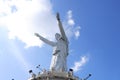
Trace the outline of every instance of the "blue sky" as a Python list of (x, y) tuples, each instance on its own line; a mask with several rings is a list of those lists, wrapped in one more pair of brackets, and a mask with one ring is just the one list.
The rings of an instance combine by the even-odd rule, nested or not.
[[(35, 0), (36, 1), (28, 0), (23, 0), (16, 2), (16, 0), (10, 0), (12, 1), (6, 0), (1, 0), (0, 3), (0, 80), (10, 80), (13, 78), (16, 80), (24, 80), (29, 78), (30, 76), (28, 72), (29, 69), (31, 69), (36, 73), (40, 71), (35, 68), (38, 64), (40, 64), (42, 69), (43, 68), (49, 69), (50, 62), (52, 54), (52, 48), (49, 46), (43, 43), (32, 34), (35, 32), (37, 32), (42, 35), (51, 40), (54, 40), (54, 33), (59, 32), (57, 24), (55, 17), (56, 12), (59, 12), (66, 32), (69, 39), (70, 44), (69, 45), (69, 53), (70, 53), (68, 57), (68, 68), (72, 68), (76, 69), (75, 75), (76, 75), (82, 78), (86, 76), (87, 74), (91, 73), (92, 75), (93, 76), (88, 79), (91, 80), (118, 80), (120, 79), (118, 74), (120, 74), (120, 69), (119, 71), (120, 63), (120, 57), (119, 59), (120, 53), (120, 36), (119, 38), (120, 31), (120, 27), (119, 29), (120, 23), (120, 9), (120, 1), (116, 0), (81, 0), (77, 1), (71, 0)], [(79, 63), (76, 66), (75, 63)]]

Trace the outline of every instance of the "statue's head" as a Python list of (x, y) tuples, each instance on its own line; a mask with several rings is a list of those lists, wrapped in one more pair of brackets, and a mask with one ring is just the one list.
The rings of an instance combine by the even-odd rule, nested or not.
[(56, 40), (59, 40), (61, 37), (62, 36), (58, 33), (56, 33), (55, 36)]

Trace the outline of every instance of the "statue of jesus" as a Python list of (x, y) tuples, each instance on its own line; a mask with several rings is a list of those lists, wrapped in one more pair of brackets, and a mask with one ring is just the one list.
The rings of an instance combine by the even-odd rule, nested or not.
[(58, 23), (58, 25), (60, 30), (60, 34), (58, 33), (55, 34), (56, 42), (51, 41), (43, 37), (37, 33), (34, 34), (38, 37), (40, 37), (38, 38), (47, 44), (53, 47), (52, 60), (51, 59), (50, 71), (54, 71), (52, 70), (57, 71), (63, 71), (61, 72), (66, 71), (67, 71), (67, 63), (68, 49), (68, 39), (67, 38), (64, 30), (62, 24), (60, 20), (59, 14), (58, 12), (56, 16)]

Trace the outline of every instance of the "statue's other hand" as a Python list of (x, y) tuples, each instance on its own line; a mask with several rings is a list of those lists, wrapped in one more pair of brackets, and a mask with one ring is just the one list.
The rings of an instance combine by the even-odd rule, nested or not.
[(34, 32), (35, 36), (39, 37), (40, 35), (37, 33), (35, 33)]

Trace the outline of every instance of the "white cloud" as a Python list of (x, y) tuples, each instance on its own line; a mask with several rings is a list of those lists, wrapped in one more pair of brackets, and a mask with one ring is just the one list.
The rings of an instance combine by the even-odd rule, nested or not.
[(68, 25), (73, 26), (75, 25), (75, 23), (72, 17), (72, 11), (70, 9), (67, 13), (68, 19)]
[(69, 10), (67, 13), (67, 23), (66, 21), (64, 22), (68, 24), (64, 25), (67, 26), (66, 31), (67, 35), (68, 33), (69, 38), (73, 37), (74, 35), (76, 39), (78, 39), (80, 35), (80, 31), (81, 27), (80, 26), (76, 27), (75, 26), (75, 22), (73, 18), (73, 15), (72, 10)]
[[(36, 32), (47, 38), (51, 40), (54, 40), (54, 34), (59, 31), (56, 19), (52, 9), (52, 5), (49, 0), (0, 0), (0, 26), (8, 27), (7, 28), (9, 32), (8, 35), (9, 35), (9, 39), (14, 39), (18, 38), (20, 40), (25, 43), (25, 47), (27, 48), (33, 46), (40, 46), (40, 48), (43, 44), (43, 42), (38, 39), (38, 38), (34, 36), (35, 31)], [(64, 22), (63, 24), (65, 28), (66, 27), (65, 31), (69, 38), (73, 37), (74, 36), (79, 36), (79, 31), (78, 29), (76, 33), (76, 31), (75, 26), (74, 28), (75, 23), (72, 17), (72, 12), (70, 9), (67, 13), (67, 26)], [(62, 21), (64, 21), (63, 19)]]
[(78, 71), (81, 70), (82, 66), (83, 66), (87, 63), (88, 59), (88, 57), (86, 56), (82, 56), (80, 60), (80, 61), (75, 62), (73, 67), (71, 68), (76, 72)]
[(9, 38), (12, 39), (18, 38), (20, 40), (26, 44), (25, 48), (26, 47), (35, 46), (42, 46), (43, 43), (36, 37), (34, 35), (35, 32), (37, 32), (45, 37), (52, 39), (55, 37), (50, 35), (54, 35), (57, 31), (58, 33), (58, 28), (57, 26), (56, 19), (51, 9), (52, 9), (51, 5), (49, 0), (34, 0), (30, 1), (26, 0), (2, 0), (1, 3), (2, 5), (0, 7), (0, 16), (1, 14), (0, 21), (0, 25), (2, 26), (6, 26), (9, 31)]
[(80, 31), (81, 27), (79, 26), (77, 27), (76, 28), (74, 34), (76, 39), (78, 39), (78, 38), (80, 35)]
[(77, 39), (80, 35), (80, 32), (78, 31), (77, 32), (76, 30), (75, 35)]

